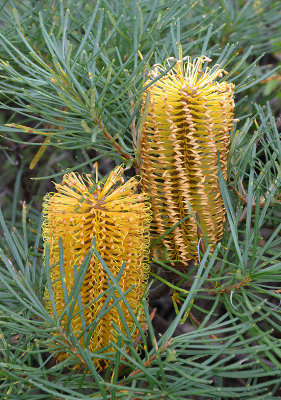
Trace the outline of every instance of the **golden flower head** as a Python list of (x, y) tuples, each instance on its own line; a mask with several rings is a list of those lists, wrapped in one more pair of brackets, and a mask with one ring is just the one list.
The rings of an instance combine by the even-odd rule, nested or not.
[(189, 56), (179, 60), (168, 59), (166, 67), (156, 64), (150, 73), (146, 86), (162, 74), (172, 62), (176, 64), (170, 70), (147, 88), (144, 94), (142, 113), (143, 124), (140, 128), (140, 146), (139, 151), (141, 159), (142, 191), (151, 194), (153, 217), (151, 233), (154, 239), (160, 236), (184, 218), (190, 216), (163, 238), (161, 245), (154, 248), (156, 256), (161, 257), (163, 245), (165, 246), (171, 259), (178, 260), (185, 266), (190, 259), (197, 259), (197, 249), (200, 233), (196, 219), (200, 221), (202, 231), (209, 239), (211, 243), (215, 243), (221, 239), (225, 213), (218, 181), (218, 169), (217, 156), (218, 150), (223, 175), (226, 179), (226, 165), (231, 131), (233, 127), (234, 105), (233, 97), (234, 85), (225, 81), (218, 81), (226, 72), (217, 65), (203, 68), (204, 63), (212, 61), (204, 56), (192, 60)]
[[(58, 315), (62, 312), (64, 305), (64, 298), (60, 274), (59, 257), (59, 237), (62, 237), (66, 286), (69, 293), (74, 283), (74, 265), (80, 266), (90, 247), (94, 237), (96, 238), (95, 246), (112, 273), (116, 277), (125, 261), (126, 265), (118, 284), (124, 293), (134, 284), (134, 287), (126, 296), (134, 313), (139, 316), (139, 321), (143, 323), (144, 317), (140, 307), (141, 299), (145, 290), (149, 271), (148, 262), (150, 207), (147, 201), (147, 194), (137, 194), (138, 179), (132, 178), (125, 183), (122, 177), (123, 167), (116, 167), (104, 182), (95, 183), (88, 174), (83, 179), (80, 175), (72, 172), (64, 175), (62, 183), (56, 185), (56, 193), (46, 196), (44, 206), (44, 214), (43, 235), (44, 241), (50, 243), (50, 271), (54, 298)], [(103, 267), (95, 255), (93, 254), (81, 288), (81, 296), (84, 307), (108, 289), (108, 279)], [(113, 307), (103, 318), (99, 319), (96, 328), (93, 333), (88, 347), (90, 351), (96, 351), (109, 344), (114, 339), (111, 326), (113, 321), (123, 332), (124, 330), (117, 308)], [(105, 295), (84, 309), (84, 317), (87, 325), (96, 319), (106, 299)], [(74, 313), (74, 317), (71, 322), (73, 331), (77, 337), (82, 330), (82, 323), (77, 304)], [(123, 301), (120, 301), (120, 306), (124, 314), (129, 327), (133, 327), (133, 320)], [(47, 311), (53, 314), (52, 307), (47, 291), (45, 297)], [(102, 369), (107, 363), (98, 359), (97, 366)], [(68, 355), (64, 353), (58, 355), (58, 359), (64, 359)], [(66, 317), (63, 318), (63, 327), (66, 322)], [(84, 345), (83, 337), (79, 342)], [(113, 351), (112, 347), (107, 351)]]

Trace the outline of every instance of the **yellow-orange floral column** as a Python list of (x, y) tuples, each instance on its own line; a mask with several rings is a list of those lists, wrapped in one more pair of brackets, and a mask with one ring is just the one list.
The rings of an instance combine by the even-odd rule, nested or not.
[(216, 243), (221, 239), (225, 212), (218, 180), (217, 152), (219, 151), (220, 161), (224, 178), (226, 178), (227, 157), (230, 139), (230, 133), (233, 128), (234, 106), (233, 94), (235, 85), (217, 79), (228, 73), (216, 65), (211, 68), (202, 66), (211, 61), (207, 57), (203, 56), (192, 60), (188, 57), (178, 60), (168, 59), (166, 66), (156, 65), (149, 75), (146, 85), (163, 73), (172, 62), (176, 62), (174, 67), (158, 80), (147, 88), (144, 95), (142, 111), (144, 122), (140, 129), (140, 146), (142, 185), (143, 191), (150, 194), (153, 213), (153, 219), (151, 231), (152, 239), (156, 239), (184, 218), (190, 216), (168, 234), (154, 250), (155, 256), (161, 258), (163, 246), (167, 249), (170, 259), (177, 260), (184, 266), (192, 259), (197, 260), (199, 236), (199, 231), (196, 219), (200, 221), (203, 233), (208, 237), (210, 243)]
[[(46, 196), (44, 207), (44, 216), (43, 235), (44, 241), (50, 243), (50, 266), (55, 265), (50, 271), (55, 304), (59, 316), (65, 306), (60, 276), (59, 255), (59, 237), (62, 237), (66, 286), (69, 293), (74, 283), (74, 265), (80, 266), (91, 245), (93, 238), (96, 238), (95, 245), (101, 256), (115, 277), (125, 261), (126, 267), (119, 281), (120, 286), (123, 292), (135, 285), (126, 297), (134, 313), (139, 315), (139, 322), (144, 322), (144, 314), (139, 310), (142, 297), (146, 287), (149, 269), (148, 262), (149, 228), (151, 217), (147, 194), (137, 194), (138, 178), (132, 178), (125, 183), (122, 175), (123, 167), (118, 167), (111, 172), (106, 180), (97, 184), (88, 175), (83, 179), (79, 174), (73, 173), (64, 174), (62, 184), (56, 184), (56, 193)], [(83, 306), (88, 304), (108, 289), (107, 275), (97, 257), (93, 254), (81, 290), (81, 295)], [(115, 306), (99, 321), (90, 341), (89, 350), (96, 351), (109, 344), (114, 338), (112, 334), (112, 321), (124, 332), (121, 319)], [(85, 309), (84, 316), (87, 325), (96, 319), (107, 297), (104, 296)], [(79, 313), (71, 322), (74, 334), (78, 336), (82, 329), (81, 319)], [(123, 301), (119, 302), (129, 327), (133, 327), (133, 320)], [(45, 297), (46, 308), (53, 313), (48, 293)], [(97, 367), (102, 368), (107, 364), (97, 360)], [(64, 359), (68, 354), (59, 354), (57, 359)], [(79, 310), (77, 305), (74, 314)], [(66, 321), (66, 316), (63, 320), (63, 326)], [(83, 338), (80, 343), (84, 345)]]

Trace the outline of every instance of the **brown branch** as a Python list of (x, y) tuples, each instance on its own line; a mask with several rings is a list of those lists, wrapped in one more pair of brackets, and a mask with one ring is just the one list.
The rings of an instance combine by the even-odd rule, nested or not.
[[(249, 205), (248, 200), (248, 199), (246, 196), (246, 192), (242, 183), (241, 181), (241, 189), (243, 193), (243, 196), (232, 184), (231, 187), (232, 189), (242, 201), (244, 201), (247, 206)], [(241, 215), (239, 222), (243, 221), (246, 217), (247, 213), (247, 207), (245, 207)], [(260, 208), (263, 208), (265, 206), (266, 202), (266, 198), (263, 196), (261, 196), (261, 201), (259, 205)], [(256, 201), (253, 199), (251, 206), (252, 209), (255, 209), (257, 204), (256, 205)], [(279, 201), (279, 198), (281, 195), (279, 195), (273, 199), (278, 203), (281, 203), (281, 198)]]
[[(190, 312), (189, 315), (190, 319), (199, 327), (201, 325), (200, 321), (198, 321), (196, 317)], [(214, 339), (218, 339), (218, 337), (214, 335), (211, 334), (210, 336)]]
[(281, 80), (281, 75), (274, 75), (276, 76), (272, 76), (265, 79), (259, 82), (261, 84), (274, 80)]
[(44, 250), (39, 248), (35, 246), (33, 248), (39, 252), (43, 253), (44, 251)]
[(75, 357), (79, 358), (80, 362), (82, 363), (85, 368), (86, 366), (86, 364), (81, 355), (79, 354), (77, 349), (75, 348), (67, 337), (64, 331), (60, 330), (60, 333), (63, 338), (64, 338), (65, 342), (65, 343), (72, 351)]
[[(208, 287), (203, 288), (204, 291), (200, 292), (200, 296), (215, 296), (219, 294), (227, 293), (231, 293), (231, 291), (239, 290), (241, 287), (245, 287), (248, 286), (251, 280), (250, 276), (248, 275), (244, 278), (243, 278), (237, 283), (233, 285), (228, 285), (224, 287), (215, 287), (214, 289), (206, 288)], [(275, 290), (279, 292), (281, 292), (281, 288), (280, 290)]]
[(128, 160), (132, 159), (134, 162), (135, 164), (135, 159), (130, 155), (124, 152), (121, 147), (114, 139), (106, 129), (103, 125), (100, 119), (95, 119), (95, 121), (94, 121), (98, 126), (102, 132), (102, 133), (115, 148), (122, 156)]
[(189, 316), (192, 321), (199, 327), (201, 324), (194, 315), (190, 312), (189, 311)]
[[(153, 354), (144, 364), (145, 367), (149, 366), (157, 357), (159, 355)], [(159, 353), (160, 352), (166, 349), (171, 345), (172, 341), (172, 338), (162, 345), (163, 346), (159, 349)], [(131, 377), (142, 372), (142, 370), (140, 369), (137, 370), (132, 372), (129, 376), (130, 377)]]
[(208, 294), (213, 295), (225, 293), (231, 293), (231, 291), (238, 290), (242, 287), (244, 287), (248, 286), (251, 280), (250, 276), (248, 275), (239, 282), (238, 283), (233, 285), (229, 285), (225, 287), (215, 291), (209, 291)]

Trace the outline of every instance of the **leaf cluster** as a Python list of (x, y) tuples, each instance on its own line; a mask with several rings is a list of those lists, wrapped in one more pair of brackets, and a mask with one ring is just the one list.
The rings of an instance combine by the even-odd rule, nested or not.
[[(275, 91), (269, 91), (268, 83), (279, 71), (267, 63), (276, 62), (280, 44), (281, 5), (279, 1), (261, 2), (252, 0), (190, 1), (145, 0), (141, 2), (122, 0), (78, 1), (6, 0), (0, 8), (0, 99), (5, 124), (1, 128), (2, 151), (5, 156), (4, 179), (10, 189), (0, 221), (2, 229), (0, 240), (0, 390), (2, 399), (148, 399), (229, 399), (253, 397), (260, 399), (280, 398), (281, 364), (280, 338), (281, 224), (280, 194), (281, 180), (281, 154), (280, 135), (274, 117), (281, 101)], [(150, 292), (158, 288), (159, 281), (166, 285), (169, 295), (164, 299), (174, 303), (176, 313), (171, 316), (164, 334), (159, 335), (153, 314), (144, 298), (143, 304), (147, 319), (147, 329), (144, 333), (135, 317), (135, 328), (141, 332), (138, 341), (133, 340), (119, 304), (127, 299), (106, 264), (100, 259), (109, 282), (108, 296), (99, 318), (103, 318), (113, 305), (119, 309), (126, 335), (113, 325), (115, 352), (107, 353), (105, 348), (94, 354), (83, 348), (71, 331), (71, 321), (76, 303), (82, 313), (80, 288), (92, 254), (99, 255), (93, 245), (76, 275), (75, 283), (70, 293), (65, 290), (65, 308), (61, 315), (50, 316), (45, 309), (43, 299), (46, 286), (52, 294), (48, 249), (43, 260), (42, 254), (40, 202), (47, 187), (42, 178), (58, 180), (66, 168), (92, 172), (92, 163), (98, 160), (106, 172), (106, 160), (134, 162), (142, 94), (144, 90), (147, 72), (154, 63), (163, 63), (167, 57), (178, 56), (180, 43), (185, 55), (197, 56), (205, 53), (229, 72), (228, 79), (236, 84), (236, 117), (240, 119), (233, 130), (228, 169), (229, 180), (225, 183), (220, 172), (219, 180), (227, 215), (222, 242), (212, 252), (207, 239), (198, 248), (200, 262), (184, 272), (174, 270), (169, 262), (152, 261), (152, 275), (155, 279)], [(110, 367), (105, 371), (96, 371), (93, 362), (96, 357), (110, 360)], [(54, 353), (67, 351), (70, 357), (59, 363), (54, 363)], [(37, 180), (30, 183), (27, 165), (34, 162)], [(80, 333), (87, 341), (95, 327), (95, 321)], [(62, 329), (61, 321), (66, 314), (70, 323)], [(59, 262), (64, 280), (63, 255)], [(34, 159), (34, 147), (41, 150)], [(12, 162), (16, 174), (10, 173)], [(21, 201), (25, 198), (30, 200), (27, 205)]]
[[(19, 142), (33, 135), (42, 135), (49, 139), (46, 144), (71, 149), (94, 149), (106, 157), (113, 148), (118, 155), (115, 144), (122, 149), (122, 153), (134, 157), (134, 142), (138, 114), (145, 85), (145, 74), (153, 63), (163, 63), (166, 58), (172, 56), (178, 57), (180, 43), (184, 54), (196, 56), (204, 53), (229, 71), (229, 81), (235, 82), (237, 95), (248, 90), (262, 80), (266, 79), (273, 71), (264, 72), (262, 67), (257, 64), (262, 55), (261, 51), (276, 45), (280, 27), (280, 5), (278, 1), (264, 7), (259, 2), (249, 1), (244, 6), (242, 1), (231, 7), (232, 2), (188, 2), (182, 1), (175, 3), (156, 1), (133, 2), (119, 1), (76, 2), (64, 1), (47, 2), (42, 0), (34, 5), (31, 0), (18, 4), (16, 8), (8, 1), (2, 9), (3, 28), (1, 32), (1, 80), (2, 108), (22, 116), (20, 124), (10, 124), (2, 129), (10, 137)], [(258, 16), (260, 28), (256, 35), (256, 21)], [(241, 35), (241, 26), (246, 32)]]

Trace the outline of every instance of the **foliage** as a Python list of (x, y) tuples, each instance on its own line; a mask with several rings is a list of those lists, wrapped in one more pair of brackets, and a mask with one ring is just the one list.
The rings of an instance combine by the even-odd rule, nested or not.
[[(281, 364), (280, 336), (281, 224), (280, 194), (281, 180), (281, 142), (275, 118), (280, 105), (280, 84), (278, 80), (278, 59), (280, 55), (281, 5), (279, 1), (260, 2), (251, 0), (191, 1), (145, 0), (139, 3), (132, 0), (90, 1), (7, 0), (0, 6), (0, 98), (2, 110), (1, 143), (5, 160), (3, 164), (3, 213), (0, 218), (2, 228), (0, 260), (0, 391), (2, 399), (147, 399), (211, 399), (251, 398), (262, 399), (280, 398)], [(78, 272), (68, 302), (78, 302), (82, 280), (94, 251), (108, 277), (108, 295), (119, 312), (124, 330), (113, 324), (115, 352), (104, 349), (93, 352), (83, 348), (67, 327), (62, 328), (60, 321), (63, 315), (49, 315), (42, 301), (45, 286), (50, 286), (49, 256), (42, 258), (41, 207), (43, 194), (53, 189), (49, 180), (59, 181), (66, 170), (93, 173), (93, 162), (100, 161), (100, 175), (106, 175), (109, 165), (124, 163), (129, 177), (135, 162), (135, 142), (140, 122), (139, 114), (147, 72), (154, 63), (162, 63), (169, 56), (178, 56), (180, 44), (184, 55), (197, 56), (204, 54), (229, 72), (228, 81), (235, 84), (235, 117), (240, 119), (232, 132), (227, 183), (219, 171), (219, 180), (227, 215), (222, 241), (213, 248), (198, 249), (201, 261), (184, 272), (175, 270), (168, 261), (151, 260), (151, 275), (154, 279), (149, 292), (152, 307), (161, 283), (167, 287), (169, 301), (174, 302), (176, 313), (170, 317), (165, 332), (160, 336), (156, 320), (161, 311), (153, 312), (143, 298), (147, 324), (145, 333), (136, 318), (131, 332), (119, 302), (126, 299), (119, 284), (95, 247), (91, 248)], [(103, 373), (95, 369), (93, 360), (102, 357), (108, 360), (110, 367)], [(54, 363), (50, 348), (56, 352), (66, 351), (72, 356), (59, 363)], [(110, 305), (100, 310), (100, 319), (110, 311)], [(78, 360), (84, 366), (79, 370), (73, 369)], [(140, 337), (134, 339), (134, 328), (140, 330)], [(69, 319), (73, 318), (74, 307), (69, 309)], [(83, 332), (85, 336), (92, 334), (90, 327)], [(133, 314), (127, 301), (127, 309)]]

